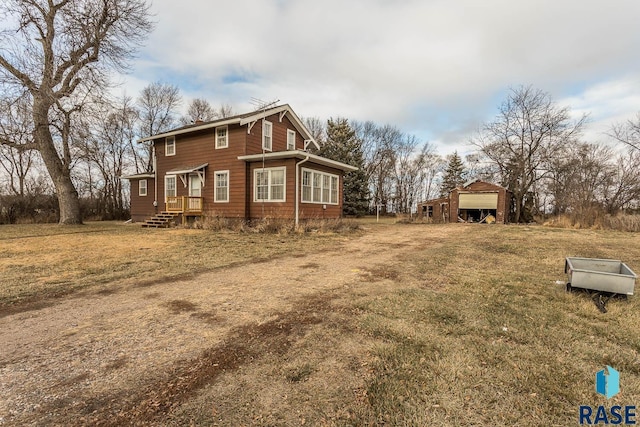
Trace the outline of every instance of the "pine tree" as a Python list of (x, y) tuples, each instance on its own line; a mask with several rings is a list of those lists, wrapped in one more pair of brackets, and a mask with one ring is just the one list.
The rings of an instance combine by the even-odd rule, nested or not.
[(345, 163), (358, 168), (357, 171), (345, 173), (344, 179), (343, 214), (348, 215), (362, 216), (367, 212), (369, 204), (369, 196), (368, 185), (364, 169), (364, 157), (361, 142), (356, 136), (355, 132), (349, 124), (347, 119), (343, 118), (339, 118), (335, 120), (329, 119), (327, 123), (327, 139), (321, 146), (317, 154), (327, 158)]
[(448, 195), (450, 191), (463, 184), (465, 181), (466, 170), (462, 161), (456, 150), (449, 158), (449, 162), (446, 168), (441, 185), (441, 189), (440, 191), (442, 198)]

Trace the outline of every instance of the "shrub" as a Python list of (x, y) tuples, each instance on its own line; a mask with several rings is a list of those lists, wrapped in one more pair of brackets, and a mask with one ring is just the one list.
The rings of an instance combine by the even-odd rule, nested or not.
[(596, 210), (592, 210), (587, 212), (562, 214), (545, 221), (544, 226), (561, 228), (584, 229), (600, 229), (633, 232), (640, 232), (640, 215), (620, 213), (616, 215), (605, 214), (601, 211)]
[(293, 220), (280, 218), (266, 218), (250, 221), (238, 218), (226, 218), (213, 215), (209, 215), (197, 219), (191, 223), (185, 226), (189, 228), (216, 231), (242, 232), (255, 233), (278, 234), (307, 233), (313, 232), (330, 233), (350, 233), (361, 229), (360, 224), (353, 220), (349, 219), (315, 219), (301, 220), (298, 226), (296, 227)]

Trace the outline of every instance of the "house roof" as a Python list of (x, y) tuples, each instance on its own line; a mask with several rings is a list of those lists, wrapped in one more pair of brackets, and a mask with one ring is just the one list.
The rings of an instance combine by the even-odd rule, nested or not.
[(155, 177), (154, 173), (138, 173), (140, 174), (136, 174), (124, 176), (119, 177), (122, 179), (127, 179), (129, 180), (134, 179), (138, 179), (155, 178)]
[(167, 137), (185, 134), (233, 124), (238, 124), (241, 126), (247, 125), (252, 126), (252, 124), (263, 118), (276, 114), (281, 114), (281, 118), (287, 115), (297, 130), (303, 137), (305, 141), (310, 141), (318, 148), (320, 147), (313, 137), (310, 132), (288, 104), (284, 104), (263, 110), (259, 110), (230, 117), (202, 123), (198, 123), (177, 128), (170, 131), (140, 139), (139, 143)]
[(169, 174), (175, 174), (177, 175), (190, 173), (204, 168), (208, 166), (208, 163), (192, 166), (186, 166), (173, 169), (167, 171), (166, 173)]
[(465, 183), (460, 187), (457, 188), (460, 189), (466, 189), (476, 183), (481, 183), (493, 187), (497, 189), (503, 189), (507, 190), (506, 188), (496, 184), (485, 181), (478, 179), (474, 180), (472, 180)]
[(252, 162), (266, 160), (278, 160), (294, 158), (303, 160), (308, 158), (313, 163), (342, 170), (346, 172), (356, 171), (358, 168), (341, 162), (329, 159), (303, 151), (297, 150), (293, 150), (291, 151), (281, 151), (262, 154), (246, 155), (237, 157), (239, 160), (243, 160), (248, 162)]

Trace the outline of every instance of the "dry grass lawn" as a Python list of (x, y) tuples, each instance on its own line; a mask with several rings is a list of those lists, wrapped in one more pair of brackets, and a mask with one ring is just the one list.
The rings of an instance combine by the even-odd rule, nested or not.
[[(564, 257), (577, 256), (622, 259), (637, 272), (640, 268), (640, 234), (518, 226), (369, 224), (365, 232), (348, 235), (268, 235), (215, 233), (199, 230), (146, 230), (109, 223), (75, 228), (25, 226), (0, 228), (0, 346), (0, 425), (274, 425), (504, 426), (577, 425), (579, 405), (635, 405), (640, 399), (640, 303), (637, 296), (609, 301), (607, 314), (600, 313), (588, 295), (568, 292), (554, 282), (564, 279)], [(595, 373), (607, 364), (621, 371), (621, 393), (608, 401), (594, 393)]]

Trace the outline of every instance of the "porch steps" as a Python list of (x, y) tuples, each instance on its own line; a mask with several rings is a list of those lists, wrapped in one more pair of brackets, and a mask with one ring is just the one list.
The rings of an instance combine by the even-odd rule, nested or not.
[(173, 220), (178, 216), (178, 213), (168, 212), (163, 211), (146, 220), (140, 225), (144, 228), (169, 228), (173, 224)]

